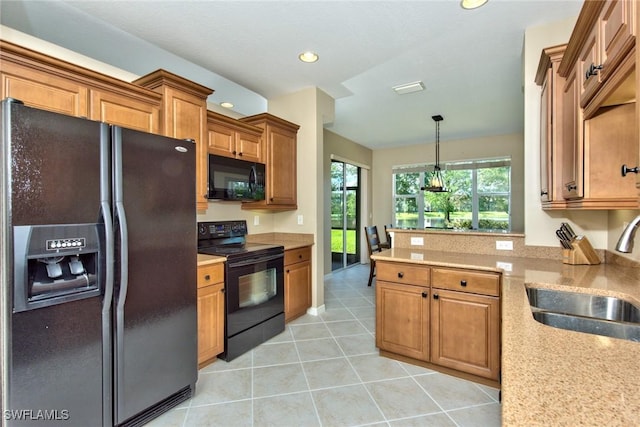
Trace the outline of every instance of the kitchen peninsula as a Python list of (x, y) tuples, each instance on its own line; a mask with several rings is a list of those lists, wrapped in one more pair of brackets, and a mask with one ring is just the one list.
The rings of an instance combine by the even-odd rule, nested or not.
[[(640, 357), (640, 343), (553, 328), (534, 320), (524, 286), (541, 287), (620, 297), (640, 306), (640, 268), (636, 268), (604, 263), (593, 266), (563, 264), (560, 258), (560, 248), (523, 248), (520, 252), (528, 256), (509, 256), (471, 253), (478, 248), (483, 251), (493, 251), (495, 247), (483, 248), (485, 236), (466, 236), (466, 244), (454, 246), (435, 246), (433, 241), (426, 242), (433, 232), (394, 230), (394, 248), (372, 256), (377, 262), (459, 269), (502, 275), (500, 294), (501, 302), (501, 358), (502, 423), (506, 426), (521, 425), (640, 425)], [(424, 246), (397, 247), (403, 242), (411, 242), (411, 237), (425, 237)], [(518, 241), (518, 237), (504, 234), (493, 238)], [(449, 232), (449, 242), (456, 232)], [(545, 258), (548, 249), (550, 256)]]

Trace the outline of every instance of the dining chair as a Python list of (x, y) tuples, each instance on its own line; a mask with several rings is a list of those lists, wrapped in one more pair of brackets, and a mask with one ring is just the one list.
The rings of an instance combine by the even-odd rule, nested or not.
[[(377, 226), (365, 226), (365, 231), (369, 256), (369, 258), (372, 254), (382, 252), (382, 250), (390, 248), (389, 247), (387, 242), (383, 243), (380, 242)], [(368, 286), (371, 286), (373, 278), (375, 275), (375, 260), (370, 258), (370, 273), (369, 275)]]

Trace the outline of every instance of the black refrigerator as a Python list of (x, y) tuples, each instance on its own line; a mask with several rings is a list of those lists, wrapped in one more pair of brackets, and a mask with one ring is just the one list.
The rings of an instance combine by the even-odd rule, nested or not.
[(27, 107), (8, 98), (0, 104), (2, 135), (1, 224), (2, 236), (1, 294), (0, 298), (2, 362), (2, 419), (8, 426), (88, 426), (141, 425), (193, 395), (197, 374), (196, 259), (197, 246), (195, 200), (195, 147), (193, 143)]

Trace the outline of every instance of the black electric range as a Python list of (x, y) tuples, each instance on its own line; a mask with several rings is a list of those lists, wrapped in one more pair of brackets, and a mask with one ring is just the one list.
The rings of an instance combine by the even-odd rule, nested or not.
[(198, 222), (198, 253), (225, 257), (230, 261), (236, 261), (244, 259), (276, 255), (280, 253), (284, 254), (284, 247), (280, 245), (246, 242), (247, 228), (246, 220), (237, 220), (234, 221)]
[(218, 358), (230, 361), (265, 341), (284, 331), (284, 246), (278, 245), (246, 242), (247, 226), (246, 221), (224, 221), (220, 222), (198, 222), (198, 253), (226, 257), (225, 268), (225, 338), (225, 350)]

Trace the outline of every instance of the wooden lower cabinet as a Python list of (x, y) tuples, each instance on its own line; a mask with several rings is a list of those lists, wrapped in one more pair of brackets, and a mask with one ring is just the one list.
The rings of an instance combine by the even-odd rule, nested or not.
[(285, 275), (284, 283), (285, 287), (285, 321), (287, 322), (305, 314), (311, 305), (311, 247), (295, 249), (285, 251), (285, 259), (284, 263)]
[(376, 281), (376, 345), (379, 349), (421, 360), (429, 360), (429, 288), (381, 281)]
[(198, 363), (199, 367), (204, 366), (215, 359), (215, 357), (224, 351), (224, 312), (225, 308), (224, 285), (224, 264), (198, 266), (197, 312), (198, 326)]
[(450, 373), (459, 373), (497, 385), (500, 371), (500, 324), (501, 320), (500, 289), (501, 277), (498, 273), (384, 261), (377, 261), (376, 308), (376, 346), (387, 355), (400, 357), (435, 369), (440, 368)]
[(431, 318), (431, 362), (436, 364), (472, 374), (492, 379), (498, 379), (500, 364), (500, 303), (499, 298), (462, 292), (443, 290), (434, 288), (432, 292)]

